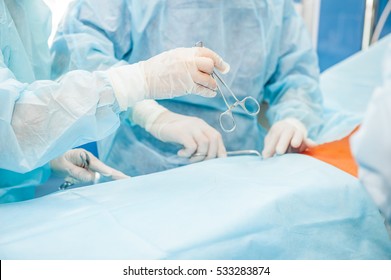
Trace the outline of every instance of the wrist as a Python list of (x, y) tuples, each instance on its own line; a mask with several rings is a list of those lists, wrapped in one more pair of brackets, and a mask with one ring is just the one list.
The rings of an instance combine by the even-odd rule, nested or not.
[(153, 100), (144, 100), (144, 101), (137, 103), (133, 108), (131, 116), (131, 120), (136, 124), (139, 125), (145, 129), (146, 131), (151, 132), (152, 126), (163, 113), (168, 112), (168, 110)]
[(110, 68), (107, 72), (110, 82), (112, 86), (118, 103), (121, 111), (125, 111), (129, 106), (130, 108), (138, 102), (148, 98), (148, 90), (142, 68), (141, 64), (137, 63), (133, 64)]

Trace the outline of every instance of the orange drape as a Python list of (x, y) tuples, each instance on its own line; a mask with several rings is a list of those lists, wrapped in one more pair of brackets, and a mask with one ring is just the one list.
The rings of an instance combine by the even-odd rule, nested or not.
[(356, 163), (351, 153), (349, 140), (351, 136), (358, 129), (356, 128), (351, 134), (344, 138), (340, 140), (320, 145), (307, 151), (302, 154), (305, 154), (311, 156), (334, 166), (356, 177), (357, 177), (358, 173), (358, 168)]

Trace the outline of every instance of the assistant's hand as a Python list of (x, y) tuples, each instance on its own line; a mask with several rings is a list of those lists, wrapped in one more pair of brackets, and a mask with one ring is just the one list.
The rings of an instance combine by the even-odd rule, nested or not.
[(227, 153), (220, 133), (204, 121), (198, 118), (186, 116), (174, 113), (167, 110), (159, 115), (159, 116), (147, 129), (150, 133), (160, 140), (166, 142), (177, 143), (185, 146), (177, 154), (181, 157), (190, 158), (190, 162), (195, 162), (220, 157), (226, 157)]
[[(61, 156), (51, 161), (50, 164), (52, 170), (55, 175), (63, 177), (68, 179), (73, 183), (77, 183), (81, 182), (85, 183), (90, 182), (94, 182), (95, 178), (95, 171), (106, 177), (108, 177), (114, 180), (125, 179), (130, 177), (121, 172), (114, 169), (104, 164), (91, 153), (83, 149), (74, 149), (65, 153)], [(85, 162), (87, 153), (89, 160), (89, 167), (85, 166)]]
[(316, 143), (307, 137), (307, 131), (303, 124), (299, 120), (291, 118), (286, 119), (276, 123), (271, 127), (265, 138), (264, 144), (264, 148), (262, 152), (262, 157), (267, 158), (272, 157), (274, 154), (281, 155), (288, 152), (302, 152), (309, 148), (316, 146)]

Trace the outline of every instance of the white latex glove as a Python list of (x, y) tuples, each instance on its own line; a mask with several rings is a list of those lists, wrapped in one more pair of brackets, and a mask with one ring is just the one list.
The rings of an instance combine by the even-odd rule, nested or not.
[(316, 146), (316, 143), (307, 137), (307, 131), (305, 127), (299, 120), (291, 118), (279, 121), (272, 126), (267, 134), (265, 138), (264, 144), (264, 148), (261, 155), (265, 158), (271, 157), (275, 154), (280, 155), (284, 154), (288, 152), (302, 152), (309, 148)]
[(216, 67), (221, 73), (227, 73), (231, 67), (219, 56), (214, 52), (206, 48), (194, 47), (192, 48), (180, 48), (164, 52), (147, 60), (135, 64), (116, 67), (109, 70), (109, 77), (121, 109), (132, 107), (135, 103), (144, 99), (160, 99), (171, 98), (192, 93), (206, 97), (214, 97), (216, 94), (217, 83), (210, 75)]
[(169, 111), (154, 101), (150, 100), (146, 100), (137, 104), (133, 109), (133, 113), (131, 119), (134, 123), (138, 124), (144, 128), (155, 137), (164, 142), (169, 142), (183, 145), (183, 149), (177, 152), (179, 157), (190, 158), (190, 162), (194, 162), (219, 157), (226, 157), (226, 150), (220, 133), (201, 119), (195, 117), (191, 117), (178, 114)]
[[(113, 180), (125, 179), (130, 177), (121, 172), (114, 169), (104, 164), (91, 153), (83, 149), (74, 149), (65, 153), (61, 156), (51, 161), (50, 164), (53, 174), (66, 178), (66, 180), (72, 183), (81, 183), (94, 182), (95, 178), (95, 172), (99, 172), (98, 173)], [(88, 154), (90, 160), (88, 167), (84, 166), (83, 159), (86, 159), (86, 154)]]

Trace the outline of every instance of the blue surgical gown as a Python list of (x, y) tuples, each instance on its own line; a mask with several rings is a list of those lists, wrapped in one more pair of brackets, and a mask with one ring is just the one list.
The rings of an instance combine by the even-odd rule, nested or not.
[(0, 203), (26, 199), (34, 196), (34, 187), (47, 179), (50, 173), (50, 168), (46, 163), (75, 146), (106, 137), (119, 126), (118, 105), (106, 74), (101, 72), (91, 73), (84, 71), (77, 71), (67, 74), (58, 81), (50, 81), (51, 61), (49, 49), (47, 42), (51, 29), (51, 18), (49, 8), (40, 0), (0, 0), (0, 166)]
[[(295, 11), (291, 0), (237, 0), (233, 1), (219, 0), (153, 0), (149, 1), (127, 0), (80, 0), (71, 5), (58, 31), (52, 49), (54, 58), (53, 75), (59, 75), (73, 69), (95, 70), (104, 69), (110, 66), (136, 62), (146, 59), (163, 51), (178, 47), (190, 47), (199, 41), (203, 41), (204, 45), (219, 53), (231, 66), (231, 71), (223, 78), (240, 99), (250, 95), (260, 101), (268, 103), (267, 117), (270, 124), (289, 117), (297, 118), (303, 122), (308, 129), (310, 137), (315, 138), (322, 124), (322, 99), (318, 84), (319, 73), (317, 59), (302, 21)], [(122, 117), (121, 126), (115, 135), (99, 143), (100, 158), (112, 166), (130, 175), (145, 174), (179, 166), (188, 163), (175, 155), (180, 147), (173, 144), (161, 142), (138, 126), (131, 123), (125, 113)], [(228, 151), (247, 149), (262, 150), (266, 130), (259, 124), (257, 119), (235, 109), (236, 129), (233, 133), (222, 132), (219, 123), (219, 114), (227, 109), (221, 97), (218, 95), (212, 100), (189, 96), (158, 102), (173, 112), (201, 118), (221, 132)]]
[(387, 53), (384, 58), (383, 82), (382, 85), (375, 89), (371, 100), (368, 105), (367, 111), (362, 125), (359, 130), (352, 138), (352, 150), (359, 166), (359, 178), (385, 218), (391, 238), (391, 142), (391, 128), (390, 124), (391, 118), (391, 45), (389, 45)]

